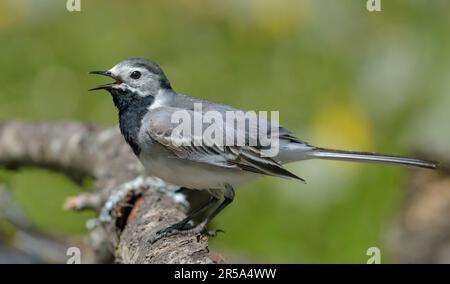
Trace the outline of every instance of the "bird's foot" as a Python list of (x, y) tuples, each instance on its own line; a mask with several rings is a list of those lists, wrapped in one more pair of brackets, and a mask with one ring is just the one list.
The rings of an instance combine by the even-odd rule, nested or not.
[(182, 222), (184, 223), (177, 223), (169, 226), (156, 232), (152, 238), (148, 241), (152, 244), (164, 237), (167, 237), (178, 234), (186, 234), (190, 232), (194, 228), (196, 228), (190, 223), (186, 223)]
[(203, 222), (195, 226), (190, 223), (177, 223), (170, 226), (164, 229), (157, 231), (153, 237), (148, 241), (152, 244), (164, 237), (169, 237), (175, 235), (184, 234), (182, 235), (189, 234), (201, 234), (205, 235), (209, 237), (215, 237), (218, 233), (222, 233), (225, 231), (221, 230), (208, 231), (206, 228), (206, 222)]
[(190, 223), (176, 223), (164, 229), (159, 230), (156, 234), (161, 235), (165, 235), (170, 234), (174, 232), (187, 231), (195, 227)]

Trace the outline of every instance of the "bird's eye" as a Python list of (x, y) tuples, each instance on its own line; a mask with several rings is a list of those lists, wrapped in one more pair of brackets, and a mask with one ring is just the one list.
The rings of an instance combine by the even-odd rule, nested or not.
[(139, 79), (141, 76), (141, 72), (137, 71), (133, 71), (130, 76), (132, 79)]

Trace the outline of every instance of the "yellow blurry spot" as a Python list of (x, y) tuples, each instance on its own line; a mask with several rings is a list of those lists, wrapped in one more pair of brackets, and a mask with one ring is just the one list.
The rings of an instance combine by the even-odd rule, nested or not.
[(313, 138), (315, 144), (325, 147), (347, 150), (370, 150), (372, 138), (370, 122), (362, 108), (355, 105), (344, 103), (332, 104), (326, 105), (320, 109), (314, 117), (313, 128)]
[(14, 25), (23, 20), (25, 16), (27, 8), (23, 0), (4, 0), (0, 2), (0, 30), (1, 30)]

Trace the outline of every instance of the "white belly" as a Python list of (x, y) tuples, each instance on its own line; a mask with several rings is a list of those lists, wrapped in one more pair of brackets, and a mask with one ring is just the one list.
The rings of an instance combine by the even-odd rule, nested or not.
[(208, 165), (196, 162), (181, 160), (174, 158), (163, 157), (159, 158), (151, 157), (143, 153), (140, 158), (140, 159), (149, 175), (155, 176), (171, 184), (192, 189), (223, 189), (226, 184), (236, 187), (254, 179), (260, 175), (236, 169), (231, 169)]

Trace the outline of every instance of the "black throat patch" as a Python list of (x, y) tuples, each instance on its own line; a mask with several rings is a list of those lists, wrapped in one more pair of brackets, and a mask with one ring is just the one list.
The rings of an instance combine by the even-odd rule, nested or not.
[(148, 107), (154, 102), (154, 96), (150, 95), (143, 97), (128, 90), (120, 90), (112, 89), (110, 92), (113, 98), (114, 103), (119, 111), (119, 123), (121, 132), (127, 142), (131, 147), (136, 156), (139, 156), (141, 149), (138, 143), (138, 137), (143, 118), (148, 111)]

